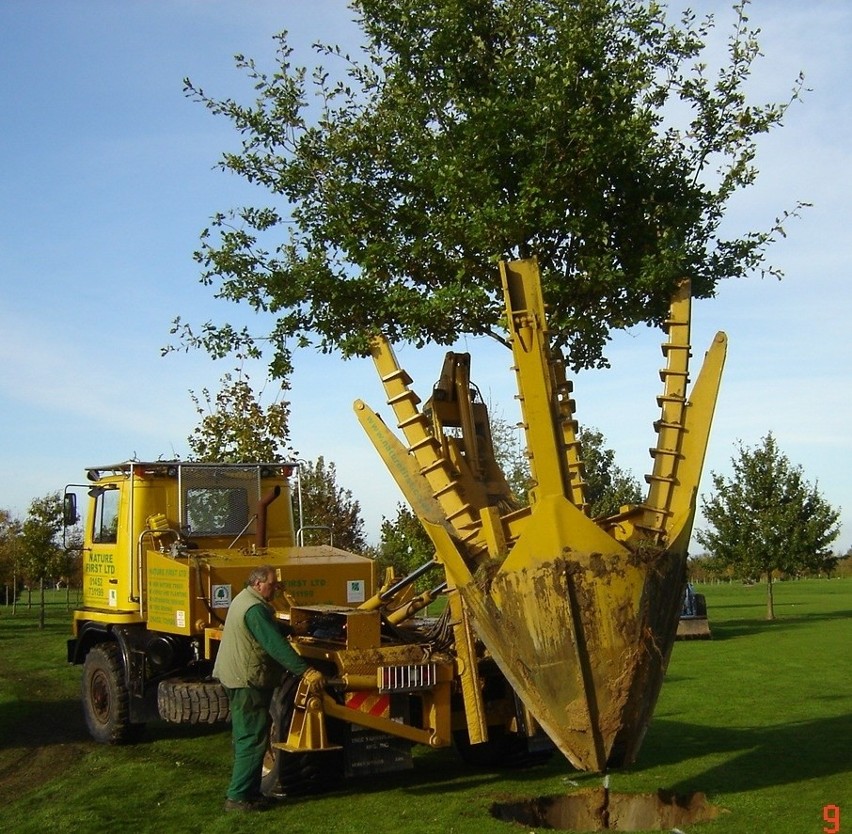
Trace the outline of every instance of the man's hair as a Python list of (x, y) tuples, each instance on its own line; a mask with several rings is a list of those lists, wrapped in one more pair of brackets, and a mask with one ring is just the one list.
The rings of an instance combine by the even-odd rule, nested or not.
[(248, 580), (248, 585), (253, 586), (257, 583), (264, 582), (270, 574), (275, 574), (274, 568), (269, 565), (259, 565), (254, 568), (249, 575)]

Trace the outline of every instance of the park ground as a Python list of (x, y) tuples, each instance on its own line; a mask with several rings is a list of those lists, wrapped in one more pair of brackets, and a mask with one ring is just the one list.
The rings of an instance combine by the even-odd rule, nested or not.
[[(4, 831), (92, 834), (121, 828), (142, 832), (285, 832), (289, 834), (387, 832), (510, 834), (531, 829), (493, 818), (493, 804), (569, 793), (601, 785), (601, 776), (575, 772), (558, 756), (542, 767), (521, 771), (472, 770), (460, 764), (451, 750), (417, 750), (414, 771), (352, 782), (328, 796), (289, 800), (263, 815), (222, 814), (222, 799), (230, 768), (230, 742), (227, 728), (195, 729), (151, 724), (141, 744), (117, 748), (100, 746), (88, 739), (79, 705), (79, 669), (64, 662), (70, 619), (65, 592), (49, 593), (46, 627), (39, 631), (36, 607), (0, 608), (0, 799)], [(699, 834), (852, 834), (852, 579), (786, 581), (776, 585), (776, 621), (765, 621), (765, 587), (725, 584), (699, 586), (708, 600), (713, 640), (677, 642), (657, 710), (636, 765), (609, 775), (610, 790), (627, 793), (701, 791), (722, 811), (716, 820), (684, 829)]]

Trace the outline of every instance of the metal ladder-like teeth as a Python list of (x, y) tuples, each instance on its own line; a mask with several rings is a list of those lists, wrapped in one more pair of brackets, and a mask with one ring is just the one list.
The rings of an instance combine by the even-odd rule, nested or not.
[[(550, 350), (544, 303), (539, 282), (530, 280), (530, 263), (517, 262), (511, 266), (501, 262), (501, 275), (510, 333), (509, 342), (513, 352), (518, 401), (521, 407), (532, 483), (531, 498), (535, 502), (543, 492), (563, 495), (582, 511), (586, 508), (583, 468), (576, 439), (577, 423), (573, 414), (575, 405), (570, 395), (574, 386), (566, 379), (563, 358)], [(549, 402), (552, 410), (552, 425), (546, 429), (538, 415), (535, 430), (530, 425), (528, 398), (535, 403)], [(531, 267), (537, 273), (537, 264)]]
[(551, 366), (554, 382), (556, 403), (560, 419), (562, 450), (566, 463), (569, 493), (572, 501), (582, 512), (587, 512), (588, 506), (585, 496), (586, 489), (585, 472), (585, 465), (581, 457), (581, 448), (577, 435), (580, 426), (575, 418), (576, 404), (571, 395), (573, 391), (573, 381), (566, 379), (564, 362), (561, 356), (551, 360)]
[(461, 540), (468, 544), (468, 550), (475, 559), (488, 547), (478, 539), (482, 525), (477, 512), (464, 498), (458, 481), (453, 474), (451, 464), (443, 455), (441, 441), (430, 433), (430, 420), (417, 408), (421, 401), (415, 392), (407, 387), (413, 382), (408, 373), (399, 367), (390, 344), (381, 337), (374, 342), (373, 357), (385, 390), (387, 402), (393, 410), (397, 423), (405, 438), (408, 452), (416, 462), (418, 470), (428, 484), (433, 496), (440, 506), (445, 517)]
[(653, 425), (657, 435), (657, 446), (649, 450), (654, 463), (652, 472), (644, 477), (649, 487), (643, 518), (636, 526), (658, 541), (664, 538), (673, 495), (678, 484), (677, 475), (678, 466), (683, 457), (681, 451), (687, 402), (686, 391), (689, 380), (691, 292), (689, 282), (682, 282), (670, 308), (670, 314), (664, 325), (668, 340), (660, 346), (667, 365), (658, 374), (665, 388), (656, 399), (662, 415)]

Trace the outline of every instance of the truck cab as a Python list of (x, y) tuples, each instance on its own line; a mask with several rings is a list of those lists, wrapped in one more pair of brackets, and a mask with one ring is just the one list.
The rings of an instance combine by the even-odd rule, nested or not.
[[(81, 607), (73, 613), (73, 636), (68, 642), (68, 661), (83, 665), (83, 702), (88, 728), (97, 740), (121, 743), (134, 735), (134, 728), (157, 716), (190, 723), (219, 720), (228, 709), (220, 686), (209, 679), (216, 648), (231, 600), (242, 589), (253, 566), (271, 564), (285, 593), (276, 603), (283, 619), (288, 616), (290, 603), (348, 606), (361, 604), (374, 592), (375, 576), (373, 560), (326, 545), (297, 548), (290, 482), (299, 464), (239, 464), (128, 461), (108, 466), (89, 468), (82, 552), (83, 595)], [(76, 490), (66, 489), (66, 521), (73, 522), (77, 514)], [(194, 706), (188, 715), (179, 706), (185, 701)]]

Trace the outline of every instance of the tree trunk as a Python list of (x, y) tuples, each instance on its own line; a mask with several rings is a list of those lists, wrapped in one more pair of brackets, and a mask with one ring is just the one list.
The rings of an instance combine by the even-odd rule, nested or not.
[(45, 582), (44, 577), (40, 577), (40, 594), (39, 617), (39, 629), (43, 630), (45, 626)]
[(767, 573), (767, 609), (766, 620), (775, 620), (774, 608), (773, 585), (772, 572), (770, 569)]

